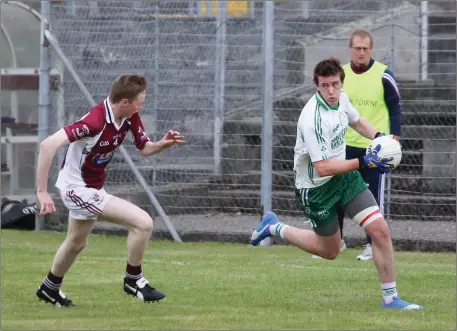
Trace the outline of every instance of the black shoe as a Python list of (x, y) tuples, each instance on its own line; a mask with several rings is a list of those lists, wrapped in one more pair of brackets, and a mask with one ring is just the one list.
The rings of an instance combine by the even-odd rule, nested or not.
[(40, 300), (42, 300), (47, 303), (50, 303), (57, 307), (75, 307), (71, 300), (67, 299), (66, 295), (60, 290), (59, 291), (53, 290), (51, 290), (42, 284), (38, 290), (37, 290), (36, 294)]
[(124, 291), (128, 294), (137, 297), (145, 302), (155, 302), (160, 300), (164, 298), (165, 294), (161, 292), (150, 286), (148, 280), (143, 277), (138, 280), (132, 280), (124, 277)]

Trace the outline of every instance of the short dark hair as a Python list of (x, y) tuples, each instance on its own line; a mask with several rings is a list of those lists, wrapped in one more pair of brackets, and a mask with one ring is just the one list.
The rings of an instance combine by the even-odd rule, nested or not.
[(116, 79), (112, 84), (110, 91), (110, 102), (115, 103), (119, 102), (123, 99), (127, 99), (130, 103), (141, 93), (147, 89), (147, 81), (145, 77), (133, 74), (123, 74)]
[(315, 84), (318, 85), (319, 82), (318, 77), (327, 77), (332, 76), (339, 75), (342, 83), (344, 82), (345, 74), (343, 69), (338, 59), (334, 57), (329, 58), (321, 61), (315, 66), (313, 79)]
[(362, 29), (358, 29), (354, 31), (351, 33), (349, 41), (349, 46), (352, 47), (353, 41), (353, 40), (356, 36), (359, 37), (364, 38), (368, 38), (370, 41), (370, 48), (374, 47), (373, 46), (373, 38), (370, 32), (366, 30)]

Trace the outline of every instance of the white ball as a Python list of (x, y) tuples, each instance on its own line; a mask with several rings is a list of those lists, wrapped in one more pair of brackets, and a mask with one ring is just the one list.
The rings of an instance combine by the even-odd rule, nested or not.
[(368, 147), (366, 151), (368, 154), (369, 149), (373, 150), (378, 144), (381, 145), (380, 151), (378, 152), (378, 156), (382, 157), (391, 157), (394, 159), (387, 163), (393, 164), (395, 169), (401, 161), (402, 157), (402, 151), (401, 144), (395, 139), (391, 136), (385, 135), (387, 136), (381, 136), (372, 140)]

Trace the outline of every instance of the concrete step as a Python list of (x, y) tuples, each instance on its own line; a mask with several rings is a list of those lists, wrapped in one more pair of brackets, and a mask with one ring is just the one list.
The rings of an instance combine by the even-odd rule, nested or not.
[[(261, 144), (257, 145), (226, 145), (223, 149), (223, 173), (225, 174), (244, 173), (250, 170), (261, 170)], [(276, 145), (273, 148), (273, 170), (280, 171), (293, 170), (294, 146)], [(422, 170), (422, 153), (419, 151), (412, 151), (404, 150), (402, 161), (396, 171), (400, 173), (411, 174), (420, 174)]]
[(402, 100), (411, 100), (419, 102), (422, 100), (432, 99), (439, 100), (456, 100), (456, 96), (455, 79), (453, 85), (439, 86), (436, 85), (422, 86), (421, 85), (404, 87), (399, 85), (400, 94)]
[[(455, 140), (456, 134), (456, 130), (455, 126), (447, 125), (404, 125), (402, 128), (402, 138), (415, 139), (421, 140), (424, 139), (444, 139)], [(243, 135), (256, 136), (260, 137), (262, 133), (262, 123), (260, 118), (249, 118), (251, 119), (239, 120), (229, 120), (224, 122), (224, 131), (229, 135)], [(273, 133), (275, 137), (275, 145), (294, 146), (296, 138), (296, 122), (287, 122), (275, 121), (273, 125)]]
[[(430, 67), (434, 67), (438, 65), (440, 65), (445, 68), (450, 67), (453, 65), (455, 66), (456, 62), (456, 51), (455, 49), (453, 50), (429, 50), (428, 52), (429, 68), (430, 71)], [(441, 71), (436, 71), (439, 72)]]
[[(455, 112), (456, 104), (455, 100), (451, 100), (438, 102), (430, 100), (421, 102), (407, 100), (402, 101), (404, 125), (440, 125), (455, 125), (455, 120), (456, 116)], [(288, 102), (278, 103), (275, 104), (274, 112), (276, 121), (293, 122), (297, 122), (304, 105), (300, 99), (296, 98), (294, 99), (290, 98)]]
[(455, 53), (444, 58), (440, 57), (441, 58), (436, 59), (436, 63), (430, 63), (428, 66), (428, 71), (429, 77), (437, 81), (451, 84), (455, 82), (456, 71), (455, 62), (456, 60)]
[[(214, 87), (214, 79), (205, 80), (204, 83), (198, 83), (204, 81), (197, 78), (196, 80), (192, 81), (183, 82), (173, 81), (165, 81), (159, 82), (159, 87), (163, 89), (173, 89), (173, 91), (179, 92), (188, 95), (198, 92), (202, 93), (204, 89), (208, 95), (208, 88)], [(259, 80), (251, 83), (235, 81), (233, 82), (227, 82), (225, 85), (226, 95), (234, 94), (238, 91), (249, 90), (256, 90), (262, 88), (262, 82)]]
[(455, 52), (456, 48), (456, 37), (455, 32), (454, 30), (454, 34), (443, 34), (430, 36), (428, 39), (428, 47), (429, 51), (446, 50), (450, 50)]
[[(208, 182), (209, 175), (213, 173), (214, 168), (210, 165), (190, 164), (168, 164), (162, 165), (138, 166), (138, 169), (148, 184), (154, 187), (164, 185), (171, 183), (193, 183), (197, 182), (204, 183)], [(106, 181), (108, 185), (116, 185), (137, 183), (138, 181), (130, 168), (124, 164), (117, 165), (119, 166), (109, 168), (106, 173)]]
[[(408, 175), (398, 172), (397, 169), (390, 175), (391, 187), (392, 192), (407, 194), (418, 193), (428, 194), (432, 193), (443, 194), (456, 194), (455, 178), (428, 177), (421, 175)], [(238, 174), (229, 174), (221, 176), (214, 176), (209, 180), (211, 184), (208, 186), (213, 190), (222, 190), (245, 189), (256, 190), (260, 189), (261, 181), (261, 170), (253, 170)], [(284, 170), (280, 171), (273, 171), (272, 176), (272, 185), (273, 191), (289, 190), (293, 190), (295, 186), (293, 174), (292, 170)], [(447, 188), (447, 183), (452, 180), (454, 183), (453, 187)]]
[[(455, 104), (453, 105), (429, 106), (435, 110), (433, 111), (424, 110), (419, 106), (413, 106), (409, 107), (405, 105), (403, 108), (403, 125), (416, 125), (422, 126), (433, 125), (454, 126), (456, 125)], [(275, 109), (276, 122), (297, 122), (300, 114), (301, 110), (291, 109)]]
[(402, 137), (421, 140), (421, 139), (434, 140), (444, 140), (455, 141), (456, 133), (456, 127), (447, 125), (404, 125), (402, 128)]
[[(260, 190), (251, 190), (247, 189), (235, 190), (210, 190), (204, 186), (176, 185), (173, 187), (164, 187), (156, 190), (155, 194), (165, 211), (169, 214), (180, 214), (184, 211), (187, 213), (210, 212), (242, 213), (259, 214), (261, 209), (260, 200)], [(390, 211), (392, 218), (396, 220), (409, 219), (420, 220), (424, 221), (429, 220), (446, 220), (455, 222), (456, 208), (456, 203), (455, 196), (415, 195), (391, 194)], [(298, 201), (293, 190), (291, 191), (277, 191), (273, 192), (272, 209), (282, 214), (287, 215), (302, 216), (303, 214), (299, 208)], [(175, 198), (179, 195), (179, 199)]]
[[(241, 121), (226, 121), (224, 124), (224, 134), (223, 161), (223, 169), (224, 173), (242, 173), (248, 170), (260, 170), (261, 148), (261, 127), (259, 119), (254, 118)], [(431, 126), (404, 125), (402, 131), (402, 143), (404, 155), (402, 163), (396, 170), (400, 173), (413, 175), (422, 173), (422, 154), (421, 152), (424, 147), (424, 141), (431, 142), (449, 141), (448, 148), (450, 153), (455, 144), (456, 126), (443, 126), (439, 125)], [(292, 122), (275, 122), (273, 129), (274, 138), (273, 143), (273, 169), (278, 171), (283, 170), (293, 170), (293, 150), (296, 140), (296, 124)], [(427, 166), (434, 166), (433, 158), (427, 158)], [(427, 149), (427, 153), (432, 152)], [(445, 149), (440, 152), (446, 152)]]
[(339, 25), (343, 24), (362, 18), (363, 14), (359, 14), (359, 17), (353, 13), (349, 16), (345, 16), (340, 14), (333, 16), (326, 15), (312, 16), (308, 18), (300, 17), (293, 17), (286, 20), (287, 24), (294, 27), (296, 34), (311, 35), (319, 33), (330, 29)]
[(456, 23), (455, 12), (454, 15), (449, 16), (447, 15), (433, 15), (429, 16), (428, 22), (428, 26), (429, 34), (431, 35), (443, 33), (454, 33), (455, 35), (456, 29)]
[[(248, 213), (259, 214), (261, 209), (260, 206), (260, 190), (211, 190), (206, 186), (202, 185), (198, 186), (181, 185), (177, 185), (173, 187), (169, 186), (160, 188), (155, 191), (156, 196), (167, 214), (195, 213), (199, 213), (203, 212), (208, 213), (224, 212), (231, 213)], [(289, 192), (276, 192), (273, 204), (273, 208), (277, 210), (286, 207), (289, 214), (300, 215), (299, 206), (293, 193)]]
[[(439, 195), (444, 194), (448, 195), (452, 194), (456, 195), (456, 177), (431, 177), (419, 174), (419, 175), (398, 174), (395, 170), (391, 176), (391, 190), (398, 194), (435, 194)], [(453, 185), (449, 185), (449, 181), (453, 183)]]
[[(440, 112), (423, 112), (422, 110), (418, 111), (411, 112), (405, 111), (403, 113), (403, 125), (418, 126), (434, 125), (455, 126), (456, 124), (456, 115), (449, 111), (442, 109), (446, 111)], [(454, 107), (454, 113), (455, 111), (455, 104)], [(403, 108), (406, 109), (406, 107)]]
[[(444, 17), (440, 16), (437, 25), (430, 27), (432, 34), (435, 27), (438, 28), (438, 32), (431, 35), (430, 34), (428, 43), (429, 47), (428, 52), (428, 67), (429, 77), (433, 79), (435, 82), (446, 83), (453, 85), (455, 84), (456, 65), (455, 67), (456, 59), (456, 44), (455, 21), (455, 11), (454, 13), (454, 17)], [(441, 30), (444, 29), (448, 29), (450, 26), (453, 28), (448, 31)]]
[(402, 194), (393, 194), (390, 203), (390, 212), (391, 218), (396, 220), (411, 219), (423, 221), (431, 220), (450, 221), (455, 221), (456, 209), (456, 200), (455, 195), (442, 195), (424, 194), (420, 195)]
[(428, 76), (432, 79), (448, 84), (452, 84), (455, 83), (455, 79), (456, 75), (455, 66), (449, 65), (447, 65), (443, 67), (437, 67), (429, 66)]
[(402, 149), (404, 150), (417, 151), (421, 151), (423, 148), (424, 144), (423, 140), (414, 139), (402, 137), (401, 140)]

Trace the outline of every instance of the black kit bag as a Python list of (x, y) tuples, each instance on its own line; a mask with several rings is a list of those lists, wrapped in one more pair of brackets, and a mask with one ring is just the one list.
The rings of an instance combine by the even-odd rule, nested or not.
[(21, 201), (14, 200), (10, 200), (7, 198), (2, 198), (1, 209), (1, 229), (12, 229), (31, 230), (35, 230), (35, 225), (36, 203), (28, 203), (27, 200)]

